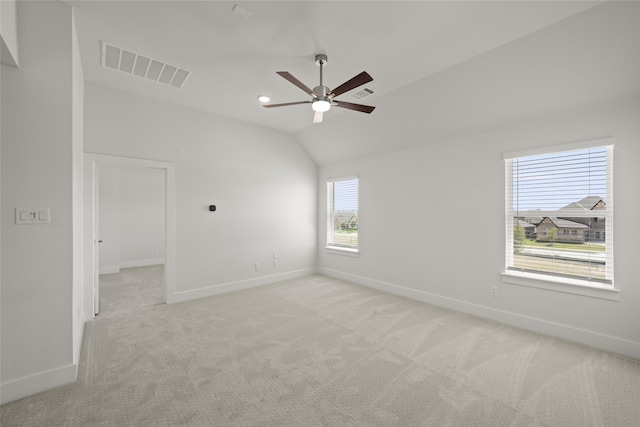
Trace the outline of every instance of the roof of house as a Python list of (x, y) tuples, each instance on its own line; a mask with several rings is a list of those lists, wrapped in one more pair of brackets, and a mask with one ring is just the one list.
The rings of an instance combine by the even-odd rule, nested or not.
[(607, 203), (600, 196), (594, 195), (596, 196), (588, 196), (576, 202), (572, 202), (559, 210), (570, 209), (574, 209), (591, 210), (596, 207), (599, 202)]
[(556, 227), (561, 228), (567, 228), (584, 229), (589, 228), (587, 225), (573, 221), (565, 219), (561, 219), (556, 217), (547, 217)]
[(529, 223), (529, 224), (536, 225), (540, 223), (540, 222), (545, 218), (541, 216), (531, 217), (527, 216), (526, 218), (525, 216), (525, 221)]
[(526, 221), (521, 220), (517, 220), (517, 221), (516, 225), (521, 227), (524, 228), (530, 228), (534, 227), (534, 224), (531, 223)]

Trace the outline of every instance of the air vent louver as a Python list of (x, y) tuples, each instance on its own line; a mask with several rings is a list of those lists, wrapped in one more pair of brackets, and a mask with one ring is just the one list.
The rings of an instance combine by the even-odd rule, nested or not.
[(181, 88), (191, 73), (181, 68), (144, 56), (137, 54), (103, 42), (101, 60), (102, 66), (144, 78), (177, 88)]
[(374, 94), (376, 92), (371, 89), (366, 87), (362, 89), (361, 89), (350, 94), (349, 96), (357, 100), (367, 97)]

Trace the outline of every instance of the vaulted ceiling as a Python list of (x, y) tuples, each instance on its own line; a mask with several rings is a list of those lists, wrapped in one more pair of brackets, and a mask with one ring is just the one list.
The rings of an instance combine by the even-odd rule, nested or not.
[[(638, 15), (608, 2), (584, 1), (270, 1), (239, 2), (206, 1), (69, 1), (76, 9), (76, 23), (86, 81), (293, 134), (319, 164), (376, 154), (483, 130), (518, 119), (612, 97), (638, 90), (637, 27)], [(346, 92), (339, 99), (377, 106), (371, 115), (332, 107), (321, 124), (312, 124), (313, 112), (308, 104), (272, 109), (262, 108), (257, 95), (269, 95), (273, 103), (310, 100), (310, 96), (275, 73), (286, 70), (313, 89), (319, 82), (319, 69), (313, 60), (316, 53), (328, 54), (328, 63), (324, 70), (324, 84), (332, 89), (365, 69), (375, 80), (367, 86), (375, 93), (358, 101)], [(190, 71), (190, 75), (180, 89), (101, 66), (102, 42)]]

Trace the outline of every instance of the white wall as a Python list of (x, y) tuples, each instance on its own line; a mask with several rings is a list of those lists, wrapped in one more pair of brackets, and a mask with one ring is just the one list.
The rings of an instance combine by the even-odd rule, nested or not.
[[(85, 104), (85, 151), (89, 152), (164, 161), (175, 164), (176, 194), (175, 229), (176, 234), (175, 293), (169, 296), (170, 301), (188, 299), (278, 280), (314, 271), (316, 265), (317, 189), (317, 166), (290, 135), (129, 94), (93, 84), (87, 84)], [(279, 251), (279, 268), (272, 267), (273, 251)], [(217, 212), (209, 212), (208, 207), (211, 203), (217, 205)], [(261, 271), (254, 270), (254, 263), (261, 263)]]
[[(636, 98), (530, 120), (494, 132), (475, 135), (389, 154), (322, 167), (319, 178), (319, 264), (325, 273), (460, 310), (631, 355), (640, 358), (640, 246), (640, 191), (640, 131), (639, 127), (640, 99)], [(602, 138), (607, 136), (616, 137), (614, 160), (615, 235), (615, 285), (620, 291), (620, 301), (614, 301), (501, 283), (501, 275), (505, 265), (504, 232), (505, 175), (502, 154), (509, 151)], [(322, 249), (325, 242), (325, 180), (330, 177), (354, 174), (360, 175), (360, 258), (328, 254)], [(499, 298), (488, 296), (491, 285), (499, 286)]]
[(147, 168), (121, 168), (119, 176), (119, 205), (120, 215), (119, 234), (120, 238), (119, 263), (121, 268), (160, 264), (164, 264), (165, 248), (165, 175), (163, 170)]
[[(20, 69), (3, 66), (1, 83), (2, 193), (2, 322), (1, 344), (2, 400), (7, 401), (74, 380), (77, 376), (74, 361), (74, 267), (73, 241), (74, 173), (73, 152), (78, 140), (74, 136), (73, 126), (72, 11), (68, 5), (56, 1), (18, 2), (18, 37), (20, 41)], [(14, 209), (18, 206), (51, 208), (51, 224), (15, 225)]]

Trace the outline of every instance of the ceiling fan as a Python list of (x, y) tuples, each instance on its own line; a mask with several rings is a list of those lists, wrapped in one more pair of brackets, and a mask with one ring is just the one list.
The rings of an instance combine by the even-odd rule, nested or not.
[(320, 84), (312, 90), (288, 72), (284, 71), (277, 72), (277, 74), (284, 78), (311, 96), (312, 100), (275, 104), (267, 104), (262, 106), (268, 108), (279, 107), (302, 104), (311, 104), (312, 108), (315, 112), (314, 116), (313, 123), (321, 123), (323, 119), (323, 113), (329, 110), (333, 106), (362, 112), (370, 114), (376, 107), (335, 100), (334, 98), (342, 94), (360, 86), (373, 80), (371, 76), (364, 71), (341, 85), (332, 90), (323, 85), (323, 66), (327, 64), (327, 55), (318, 53), (315, 57), (315, 62), (320, 68)]

